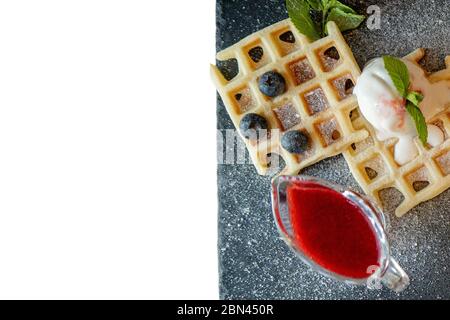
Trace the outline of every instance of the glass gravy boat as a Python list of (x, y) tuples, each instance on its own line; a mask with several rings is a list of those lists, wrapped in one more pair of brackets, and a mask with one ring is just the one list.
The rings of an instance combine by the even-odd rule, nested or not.
[[(383, 213), (377, 205), (367, 197), (341, 186), (317, 178), (305, 176), (278, 176), (272, 180), (272, 207), (276, 225), (282, 237), (287, 244), (303, 262), (314, 270), (330, 278), (350, 284), (364, 285), (372, 289), (381, 289), (381, 284), (397, 292), (403, 291), (409, 284), (409, 277), (391, 255), (390, 249), (385, 230), (386, 224), (386, 219)], [(351, 278), (338, 274), (323, 267), (306, 254), (296, 243), (294, 236), (294, 230), (291, 219), (287, 197), (287, 189), (291, 184), (303, 183), (310, 184), (330, 189), (339, 193), (358, 207), (372, 228), (376, 239), (379, 251), (379, 258), (378, 262), (379, 266), (368, 271), (368, 277), (363, 279), (357, 278)]]

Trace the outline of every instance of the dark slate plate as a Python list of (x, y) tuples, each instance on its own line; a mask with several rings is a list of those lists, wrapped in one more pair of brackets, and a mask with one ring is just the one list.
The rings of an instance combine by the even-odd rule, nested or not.
[[(393, 254), (411, 277), (411, 286), (401, 294), (395, 294), (385, 289), (376, 291), (345, 285), (326, 278), (311, 271), (298, 261), (278, 236), (272, 217), (269, 192), (270, 178), (259, 176), (251, 164), (218, 165), (219, 225), (220, 297), (224, 299), (450, 299), (450, 191), (448, 190), (436, 198), (419, 206), (400, 219), (390, 214), (390, 238)], [(362, 67), (369, 59), (385, 54), (403, 56), (418, 47), (427, 47), (427, 56), (424, 62), (427, 69), (433, 71), (444, 68), (444, 56), (450, 53), (450, 8), (447, 0), (385, 0), (381, 1), (346, 1), (363, 13), (370, 4), (377, 4), (382, 10), (380, 30), (369, 30), (365, 25), (359, 29), (346, 34), (347, 41), (354, 52), (358, 62)], [(250, 34), (287, 17), (283, 0), (217, 0), (217, 50), (223, 49)], [(359, 189), (342, 156), (336, 156), (308, 168), (304, 173), (324, 178)], [(219, 130), (234, 128), (219, 97), (217, 113)]]

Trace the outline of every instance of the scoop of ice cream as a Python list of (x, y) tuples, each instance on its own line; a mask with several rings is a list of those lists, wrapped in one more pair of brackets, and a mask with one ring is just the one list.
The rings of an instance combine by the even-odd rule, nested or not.
[[(402, 165), (410, 161), (416, 157), (418, 152), (413, 139), (418, 135), (415, 123), (405, 108), (406, 100), (400, 95), (384, 65), (383, 58), (376, 58), (367, 65), (359, 78), (353, 91), (357, 98), (360, 110), (362, 114), (371, 124), (376, 129), (377, 137), (381, 141), (391, 138), (397, 138), (398, 141), (395, 147), (394, 154), (396, 162)], [(408, 61), (405, 61), (410, 75), (411, 85), (411, 89), (419, 91), (426, 97), (419, 106), (427, 119), (432, 117), (444, 109), (446, 99), (450, 103), (450, 88), (442, 83), (433, 84), (428, 81), (423, 70), (418, 66)], [(444, 140), (442, 131), (437, 127), (433, 125), (428, 125), (428, 143), (434, 146), (439, 145)], [(440, 95), (439, 99), (436, 95)]]

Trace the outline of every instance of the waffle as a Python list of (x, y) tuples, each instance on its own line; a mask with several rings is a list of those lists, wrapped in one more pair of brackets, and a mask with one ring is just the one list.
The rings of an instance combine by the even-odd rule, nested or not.
[[(403, 195), (403, 200), (395, 210), (395, 214), (400, 217), (420, 203), (435, 197), (450, 187), (450, 141), (449, 137), (450, 129), (450, 105), (446, 110), (428, 121), (428, 123), (436, 125), (444, 132), (445, 139), (442, 144), (433, 148), (423, 145), (418, 138), (414, 141), (419, 153), (415, 159), (401, 166), (395, 162), (393, 152), (397, 139), (382, 141), (377, 140), (374, 128), (355, 109), (351, 118), (355, 130), (367, 129), (371, 135), (366, 139), (352, 145), (343, 153), (354, 177), (366, 193), (371, 196), (382, 206), (393, 206), (383, 199), (383, 193), (389, 189), (394, 188)], [(450, 80), (450, 55), (446, 59), (446, 69), (430, 75), (429, 80), (433, 82)], [(417, 64), (424, 55), (424, 49), (418, 49), (405, 58)]]
[[(298, 32), (288, 18), (247, 37), (236, 44), (218, 53), (217, 60), (224, 62), (237, 62), (238, 72), (233, 78), (227, 76), (216, 66), (211, 66), (212, 77), (233, 123), (238, 129), (241, 118), (248, 113), (256, 113), (266, 117), (269, 127), (268, 134), (265, 139), (248, 140), (241, 136), (247, 147), (250, 157), (260, 175), (272, 174), (270, 167), (271, 155), (275, 154), (280, 156), (286, 164), (281, 174), (297, 174), (302, 169), (321, 160), (335, 155), (345, 150), (352, 144), (368, 138), (368, 132), (364, 129), (355, 129), (352, 125), (348, 113), (357, 106), (357, 100), (351, 93), (352, 87), (360, 74), (360, 70), (351, 52), (334, 21), (328, 24), (329, 35), (319, 40), (312, 42)], [(258, 87), (258, 79), (263, 73), (273, 70), (281, 73), (286, 80), (287, 88), (284, 94), (272, 99), (262, 94)], [(280, 138), (288, 130), (301, 130), (309, 136), (309, 149), (300, 155), (290, 153), (281, 147)]]

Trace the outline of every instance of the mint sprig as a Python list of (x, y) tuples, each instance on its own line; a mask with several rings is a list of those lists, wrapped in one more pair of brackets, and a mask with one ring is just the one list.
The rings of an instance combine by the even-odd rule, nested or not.
[(342, 9), (337, 7), (331, 9), (327, 17), (327, 21), (334, 21), (342, 32), (349, 30), (356, 29), (361, 23), (365, 18), (364, 16), (360, 15), (350, 12), (346, 12)]
[(424, 145), (427, 143), (428, 135), (427, 125), (423, 114), (418, 106), (413, 104), (411, 101), (407, 101), (406, 105), (406, 109), (414, 121), (421, 141)]
[[(313, 41), (317, 40), (321, 37), (316, 25), (313, 21), (310, 15), (311, 6), (308, 1), (304, 0), (287, 0), (286, 3), (287, 10), (292, 22), (299, 31)], [(310, 1), (314, 3), (318, 1)]]
[(400, 95), (404, 98), (406, 98), (410, 82), (408, 70), (406, 66), (400, 59), (390, 56), (384, 56), (383, 58), (385, 67), (389, 74), (392, 80)]
[(394, 84), (394, 85), (401, 96), (405, 99), (406, 103), (405, 107), (415, 123), (418, 135), (423, 144), (426, 144), (428, 137), (428, 132), (425, 118), (419, 107), (420, 102), (424, 99), (422, 94), (418, 92), (409, 90), (410, 80), (407, 67), (405, 63), (399, 59), (391, 56), (383, 56), (384, 65)]
[[(337, 0), (286, 0), (286, 5), (289, 16), (298, 31), (306, 36), (313, 41), (317, 40), (329, 33), (328, 32), (326, 26), (329, 21), (334, 21), (341, 31), (351, 30), (356, 28), (364, 21), (365, 17), (362, 15), (357, 14), (355, 10)], [(314, 18), (312, 13), (317, 13), (318, 19)]]

